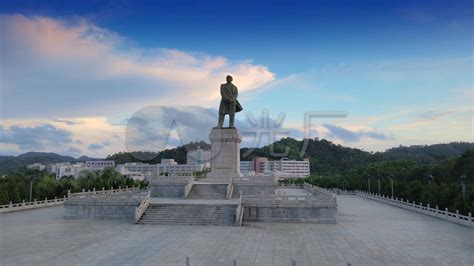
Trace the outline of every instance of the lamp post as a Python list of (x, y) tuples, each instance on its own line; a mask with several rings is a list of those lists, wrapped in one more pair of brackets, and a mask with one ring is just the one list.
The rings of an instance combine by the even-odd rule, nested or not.
[(394, 195), (394, 191), (393, 182), (394, 182), (393, 178), (393, 174), (390, 174), (389, 176), (391, 187), (391, 196), (393, 199)]
[(378, 193), (380, 196), (381, 192), (381, 186), (380, 179), (381, 179), (380, 175), (377, 176), (378, 188)]
[(367, 179), (368, 181), (368, 191), (370, 194), (371, 190), (371, 182), (370, 177), (369, 175)]
[(467, 179), (466, 175), (462, 175), (461, 174), (460, 179), (462, 190), (462, 195), (464, 201), (465, 199), (465, 184)]
[(32, 200), (32, 189), (33, 181), (35, 178), (36, 177), (32, 175), (30, 176), (29, 177), (30, 181), (29, 188), (29, 202), (33, 201)]
[(432, 182), (434, 178), (430, 173), (428, 176), (427, 176), (430, 188), (432, 187)]

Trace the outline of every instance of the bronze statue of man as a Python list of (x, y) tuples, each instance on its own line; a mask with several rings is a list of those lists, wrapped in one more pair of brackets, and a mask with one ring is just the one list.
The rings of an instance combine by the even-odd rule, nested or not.
[(234, 128), (235, 113), (244, 110), (238, 101), (237, 102), (238, 91), (237, 87), (232, 83), (233, 79), (229, 74), (226, 78), (227, 83), (221, 84), (220, 89), (220, 93), (222, 98), (220, 104), (219, 110), (219, 114), (218, 127), (222, 129), (223, 125), (225, 116), (227, 113), (229, 116), (229, 128)]

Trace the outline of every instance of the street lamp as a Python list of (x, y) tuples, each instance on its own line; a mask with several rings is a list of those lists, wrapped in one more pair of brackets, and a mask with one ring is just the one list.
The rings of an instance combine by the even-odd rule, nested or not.
[(391, 187), (391, 196), (393, 199), (394, 195), (394, 191), (393, 182), (394, 182), (393, 178), (393, 174), (390, 174), (389, 176)]
[(33, 201), (32, 200), (32, 190), (33, 182), (35, 178), (36, 177), (32, 175), (30, 176), (29, 177), (30, 181), (29, 188), (29, 202)]
[(430, 174), (427, 176), (430, 188), (432, 187), (432, 182), (434, 179), (434, 177)]
[(378, 188), (378, 193), (380, 196), (381, 192), (381, 186), (380, 179), (381, 179), (380, 175), (377, 176)]
[(370, 177), (369, 175), (367, 179), (368, 181), (368, 191), (370, 194), (371, 190), (371, 182)]
[(467, 179), (466, 175), (461, 175), (460, 178), (460, 180), (462, 188), (462, 195), (464, 201), (465, 199), (465, 184)]

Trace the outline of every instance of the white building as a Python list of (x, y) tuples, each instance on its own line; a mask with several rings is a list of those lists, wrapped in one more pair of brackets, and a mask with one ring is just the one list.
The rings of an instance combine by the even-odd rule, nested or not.
[(109, 167), (115, 167), (115, 162), (112, 160), (100, 160), (96, 161), (86, 161), (85, 165), (86, 165), (87, 168), (90, 168), (90, 170), (102, 170)]
[(187, 164), (203, 165), (201, 166), (204, 168), (210, 168), (211, 156), (211, 151), (209, 150), (204, 150), (199, 148), (193, 151), (189, 151), (187, 154)]
[(178, 164), (174, 165), (167, 165), (165, 168), (165, 172), (172, 176), (175, 175), (191, 175), (195, 172), (204, 170), (203, 169), (203, 165), (191, 164)]
[(255, 171), (254, 168), (254, 162), (252, 161), (240, 161), (240, 171), (243, 175), (247, 175)]
[(157, 165), (157, 174), (159, 175), (167, 173), (167, 174), (172, 176), (175, 175), (184, 175), (191, 174), (197, 171), (202, 171), (203, 169), (203, 165), (192, 164), (186, 163), (188, 164), (179, 164), (173, 159), (162, 159), (160, 164)]
[(84, 163), (79, 163), (75, 164), (65, 163), (60, 163), (55, 165), (54, 165), (53, 169), (56, 176), (56, 180), (58, 180), (65, 176), (71, 176), (77, 179), (84, 170), (88, 170)]
[(32, 163), (34, 164), (27, 165), (27, 169), (33, 169), (38, 170), (42, 171), (40, 170), (45, 170), (46, 168), (46, 166), (40, 163)]
[(140, 173), (143, 174), (157, 174), (158, 170), (157, 165), (153, 165), (146, 163), (137, 162), (135, 163), (131, 163), (119, 164), (116, 166), (116, 170), (123, 175), (127, 175), (126, 176)]
[(292, 160), (288, 160), (287, 158), (283, 158), (277, 161), (271, 161), (264, 157), (257, 157), (252, 161), (241, 161), (240, 169), (243, 174), (249, 174), (253, 171), (258, 175), (271, 175), (275, 176), (279, 179), (300, 178), (308, 177), (310, 174), (310, 163), (308, 159), (302, 161)]

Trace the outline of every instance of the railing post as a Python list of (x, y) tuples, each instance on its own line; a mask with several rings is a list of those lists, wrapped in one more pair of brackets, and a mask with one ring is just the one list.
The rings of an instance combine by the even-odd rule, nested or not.
[(82, 190), (83, 194), (85, 192), (85, 188), (83, 188)]
[(474, 227), (474, 222), (473, 224), (472, 215), (470, 211), (468, 214), (468, 223), (469, 221), (468, 225), (472, 227)]
[(105, 187), (102, 187), (102, 191), (104, 192), (105, 191)]
[(435, 206), (436, 212), (436, 217), (438, 217), (439, 216), (439, 212), (438, 205)]
[(71, 193), (70, 189), (68, 189), (67, 194), (68, 199), (69, 198)]
[(445, 211), (445, 215), (447, 220), (449, 220), (448, 208), (446, 206)]
[(430, 208), (430, 204), (427, 204), (427, 213), (430, 214), (431, 213)]
[(9, 203), (9, 208), (10, 208), (14, 207), (11, 205), (13, 205), (11, 200)]
[(457, 222), (459, 225), (460, 221), (459, 210), (456, 210), (456, 216)]

